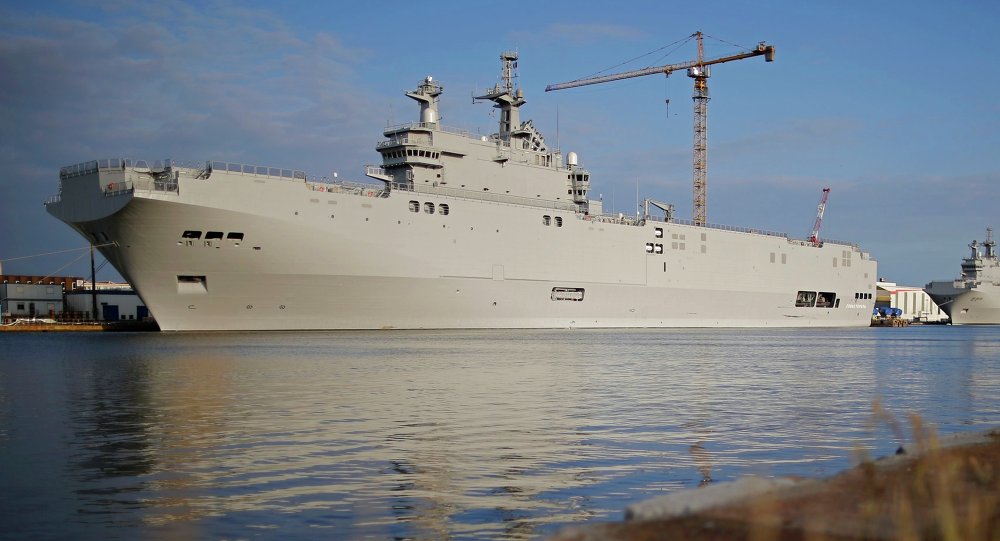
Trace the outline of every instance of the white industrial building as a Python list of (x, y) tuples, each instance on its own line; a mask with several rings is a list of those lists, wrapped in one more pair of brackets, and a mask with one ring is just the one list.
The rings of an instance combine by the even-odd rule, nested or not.
[(933, 323), (940, 323), (949, 319), (948, 315), (941, 310), (921, 287), (915, 286), (902, 286), (893, 282), (877, 281), (876, 307), (882, 307), (886, 306), (902, 310), (902, 319), (916, 322)]
[(53, 284), (43, 283), (0, 283), (0, 311), (5, 319), (12, 318), (49, 318), (62, 313), (64, 308), (62, 284), (58, 283)]
[(97, 282), (94, 294), (90, 290), (90, 281), (78, 280), (75, 289), (65, 292), (66, 311), (91, 313), (95, 294), (97, 309), (97, 321), (141, 321), (151, 316), (148, 309), (129, 284), (109, 282)]
[(64, 292), (72, 288), (76, 277), (39, 276), (35, 275), (10, 275), (0, 273), (0, 323), (8, 323), (19, 318), (52, 318), (63, 313), (64, 309)]
[[(18, 319), (31, 318), (40, 318), (66, 321), (142, 321), (150, 317), (149, 310), (128, 283), (100, 282), (96, 284), (96, 291), (92, 294), (90, 281), (74, 277), (15, 275), (0, 275), (0, 323), (9, 323)], [(92, 313), (96, 294), (96, 318)]]

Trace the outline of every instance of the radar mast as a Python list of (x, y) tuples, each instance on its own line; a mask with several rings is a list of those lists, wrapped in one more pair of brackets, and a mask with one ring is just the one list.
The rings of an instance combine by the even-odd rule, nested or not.
[(514, 87), (514, 80), (517, 76), (517, 67), (518, 53), (514, 51), (502, 52), (500, 56), (502, 64), (501, 80), (498, 84), (481, 96), (474, 96), (473, 100), (488, 100), (494, 102), (494, 107), (501, 110), (498, 135), (500, 141), (509, 141), (511, 137), (517, 135), (516, 131), (520, 128), (519, 107), (525, 103), (522, 89)]

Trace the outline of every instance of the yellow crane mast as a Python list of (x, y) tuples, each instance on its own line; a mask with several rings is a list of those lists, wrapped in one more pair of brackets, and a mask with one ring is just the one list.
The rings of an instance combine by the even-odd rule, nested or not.
[(585, 78), (568, 82), (548, 85), (545, 90), (553, 91), (661, 73), (668, 76), (676, 70), (687, 69), (687, 75), (694, 79), (694, 95), (693, 188), (693, 221), (695, 225), (705, 225), (707, 220), (707, 105), (709, 98), (707, 81), (710, 76), (710, 65), (712, 65), (764, 55), (766, 62), (774, 61), (775, 47), (760, 41), (755, 49), (739, 54), (705, 60), (702, 39), (703, 35), (700, 31), (690, 36), (697, 40), (697, 59), (692, 61), (642, 69), (608, 75)]

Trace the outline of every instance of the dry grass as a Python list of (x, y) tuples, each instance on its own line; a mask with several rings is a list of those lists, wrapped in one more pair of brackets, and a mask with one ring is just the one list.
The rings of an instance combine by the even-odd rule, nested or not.
[[(743, 501), (678, 518), (597, 525), (565, 532), (555, 538), (561, 541), (660, 540), (718, 541), (1000, 541), (1000, 431), (995, 431), (975, 441), (943, 444), (935, 430), (915, 414), (908, 417), (911, 445), (904, 455), (875, 460), (858, 450), (859, 465), (832, 478), (804, 483)], [(903, 425), (876, 400), (872, 409), (872, 429), (884, 423), (900, 442), (906, 441)], [(711, 465), (700, 459), (698, 467), (707, 478)]]

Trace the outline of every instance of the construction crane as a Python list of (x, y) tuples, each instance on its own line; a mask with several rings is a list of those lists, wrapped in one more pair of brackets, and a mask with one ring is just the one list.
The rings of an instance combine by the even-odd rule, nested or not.
[(827, 201), (831, 189), (827, 187), (822, 189), (823, 193), (820, 202), (817, 207), (817, 213), (812, 232), (809, 238), (809, 240), (813, 245), (818, 246), (820, 245), (819, 232), (821, 227)]
[(775, 47), (761, 42), (754, 49), (740, 54), (705, 60), (702, 38), (703, 34), (699, 31), (692, 35), (697, 41), (697, 59), (692, 61), (636, 70), (615, 74), (580, 79), (568, 82), (549, 85), (545, 88), (547, 92), (661, 73), (668, 77), (675, 70), (686, 69), (688, 76), (694, 79), (694, 133), (693, 156), (693, 221), (695, 225), (705, 225), (707, 221), (707, 104), (709, 97), (707, 81), (710, 76), (711, 65), (749, 58), (763, 55), (768, 63), (774, 61)]

